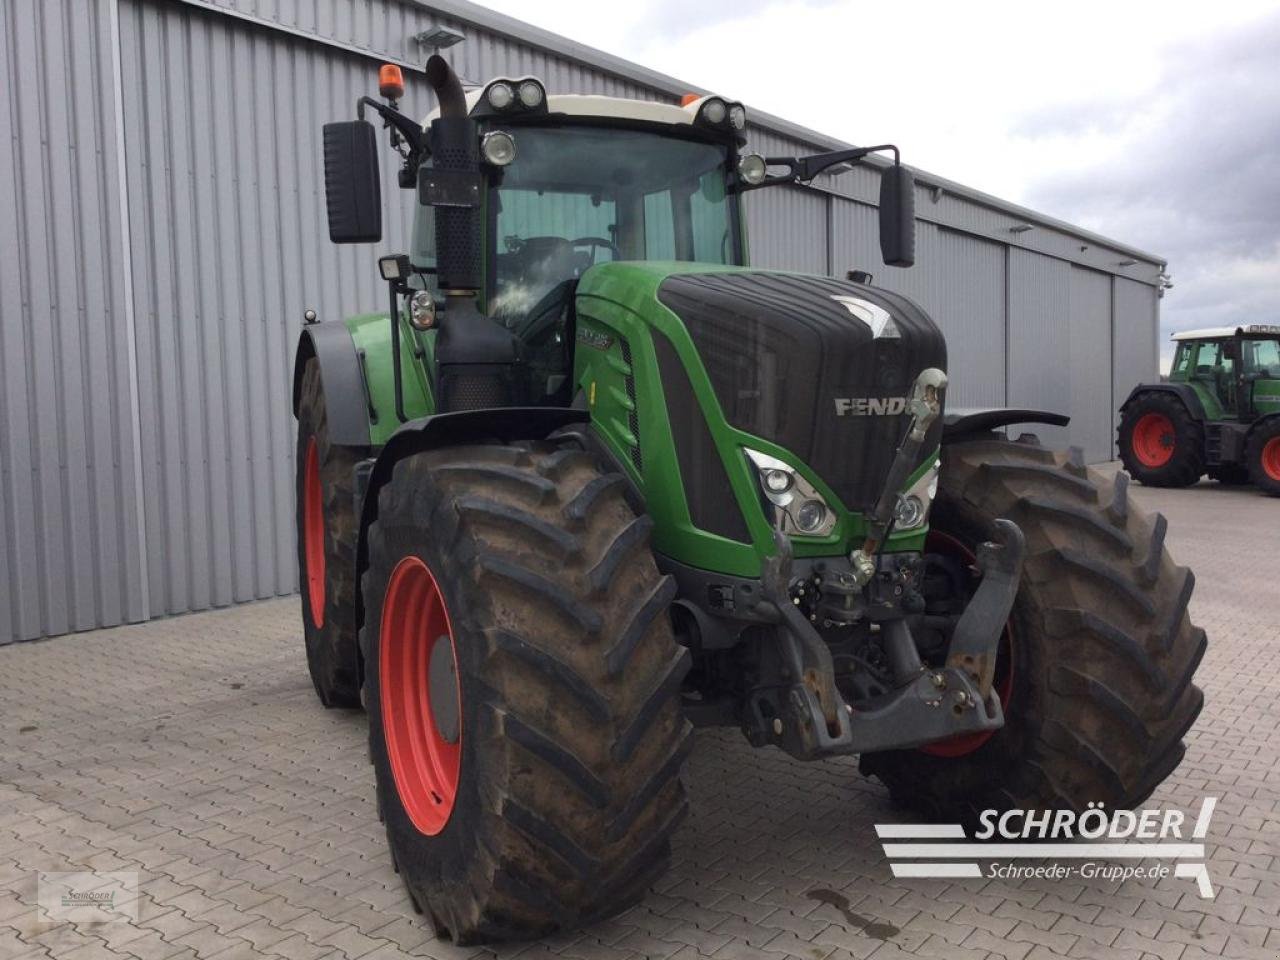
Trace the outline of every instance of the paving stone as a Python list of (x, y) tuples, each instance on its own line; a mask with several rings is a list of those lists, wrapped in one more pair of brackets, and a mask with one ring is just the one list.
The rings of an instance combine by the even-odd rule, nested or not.
[[(880, 785), (859, 776), (854, 757), (805, 765), (775, 750), (752, 750), (733, 730), (699, 730), (685, 777), (692, 811), (673, 845), (674, 865), (643, 902), (607, 924), (535, 944), (463, 949), (438, 940), (406, 901), (374, 812), (372, 772), (365, 759), (366, 720), (357, 712), (325, 711), (315, 701), (301, 651), (296, 597), (0, 649), (0, 703), (20, 703), (40, 738), (0, 738), (0, 957), (230, 960), (425, 957), (435, 960), (708, 960), (892, 960), (906, 956), (995, 957), (1010, 960), (1280, 959), (1280, 665), (1280, 601), (1273, 547), (1255, 532), (1275, 525), (1276, 504), (1251, 492), (1206, 484), (1185, 491), (1130, 487), (1134, 500), (1166, 512), (1174, 556), (1195, 566), (1199, 582), (1191, 610), (1212, 640), (1197, 679), (1206, 692), (1206, 708), (1188, 736), (1188, 757), (1150, 802), (1195, 811), (1206, 794), (1219, 797), (1205, 852), (1217, 899), (1203, 900), (1190, 880), (1095, 882), (906, 880), (892, 877), (874, 836), (873, 823), (912, 818), (890, 807)], [(140, 876), (139, 924), (100, 924), (92, 933), (35, 926), (36, 870), (135, 869)]]

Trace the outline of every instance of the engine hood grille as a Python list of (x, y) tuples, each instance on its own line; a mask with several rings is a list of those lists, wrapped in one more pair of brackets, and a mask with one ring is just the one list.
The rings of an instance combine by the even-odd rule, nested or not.
[[(904, 297), (877, 288), (829, 278), (751, 271), (674, 275), (661, 282), (659, 300), (682, 319), (698, 351), (726, 419), (734, 427), (785, 447), (810, 466), (851, 510), (865, 511), (874, 503), (909, 421), (902, 402), (919, 372), (928, 367), (946, 368), (946, 346), (940, 330), (921, 308)], [(942, 435), (940, 417), (923, 449), (932, 452)]]

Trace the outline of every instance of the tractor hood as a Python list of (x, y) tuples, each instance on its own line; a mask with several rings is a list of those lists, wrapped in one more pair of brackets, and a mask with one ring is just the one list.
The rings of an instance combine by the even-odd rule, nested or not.
[[(879, 495), (895, 452), (908, 427), (907, 398), (918, 373), (930, 366), (946, 370), (946, 345), (940, 329), (920, 307), (903, 296), (872, 286), (824, 277), (740, 268), (707, 269), (687, 264), (669, 264), (649, 294), (678, 319), (695, 347), (719, 403), (720, 411), (700, 411), (710, 422), (721, 416), (731, 426), (784, 447), (815, 471), (851, 510), (867, 511)], [(930, 457), (940, 441), (941, 417), (922, 448)], [(609, 271), (603, 264), (583, 277), (588, 290)], [(699, 411), (667, 411), (672, 416), (699, 416)], [(688, 370), (692, 380), (704, 375), (698, 370)]]

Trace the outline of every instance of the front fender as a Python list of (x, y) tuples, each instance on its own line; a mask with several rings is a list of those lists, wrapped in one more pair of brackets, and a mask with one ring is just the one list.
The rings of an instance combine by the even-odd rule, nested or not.
[(367, 390), (354, 341), (346, 324), (338, 322), (311, 324), (302, 330), (295, 355), (292, 395), (292, 409), (296, 418), (299, 409), (303, 372), (308, 360), (314, 357), (319, 362), (330, 441), (339, 445), (364, 447), (370, 444)]
[(481, 442), (509, 443), (543, 439), (558, 429), (591, 420), (586, 410), (549, 407), (510, 407), (481, 409), (431, 415), (407, 422), (394, 432), (379, 452), (364, 487), (357, 547), (357, 616), (363, 618), (363, 600), (360, 590), (360, 577), (367, 565), (367, 532), (376, 517), (379, 491), (391, 478), (395, 463), (413, 454), (442, 447)]
[(989, 433), (994, 430), (1016, 424), (1033, 423), (1065, 427), (1070, 421), (1070, 416), (1052, 412), (1021, 408), (963, 408), (948, 412), (944, 415), (943, 444), (953, 443)]

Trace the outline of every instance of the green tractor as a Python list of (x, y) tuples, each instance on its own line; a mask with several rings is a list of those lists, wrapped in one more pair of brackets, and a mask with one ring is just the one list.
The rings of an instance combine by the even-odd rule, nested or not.
[(1191, 681), (1207, 642), (1186, 614), (1194, 578), (1165, 552), (1165, 522), (1130, 503), (1125, 476), (1105, 483), (1080, 456), (1002, 437), (1008, 424), (1066, 420), (1032, 410), (945, 411), (946, 345), (939, 327), (913, 301), (868, 282), (749, 268), (741, 198), (885, 151), (878, 224), (884, 262), (906, 268), (914, 259), (913, 177), (890, 146), (767, 159), (746, 151), (743, 106), (711, 95), (677, 105), (591, 96), (549, 96), (535, 77), (496, 79), (468, 93), (438, 55), (425, 68), (440, 107), (421, 124), (397, 110), (403, 82), (390, 69), (380, 99), (361, 98), (356, 121), (326, 124), (323, 149), (331, 240), (374, 243), (382, 236), (376, 113), (404, 162), (397, 181), (414, 209), (412, 250), (379, 259), (389, 312), (319, 322), (309, 313), (296, 354), (298, 549), (308, 667), (324, 705), (367, 708), (378, 805), (393, 858), (414, 903), (441, 935), (465, 943), (540, 936), (591, 922), (636, 903), (665, 868), (687, 803), (680, 778), (696, 725), (726, 725), (802, 760), (852, 755), (900, 801), (936, 817), (971, 821), (984, 809), (1137, 805), (1177, 767), (1203, 695)]
[(1126, 471), (1146, 485), (1181, 488), (1198, 482), (1205, 475), (1226, 484), (1251, 483), (1269, 495), (1280, 496), (1280, 326), (1255, 324), (1245, 326), (1191, 331), (1175, 334), (1176, 349), (1168, 381), (1136, 386), (1120, 409), (1119, 448)]

